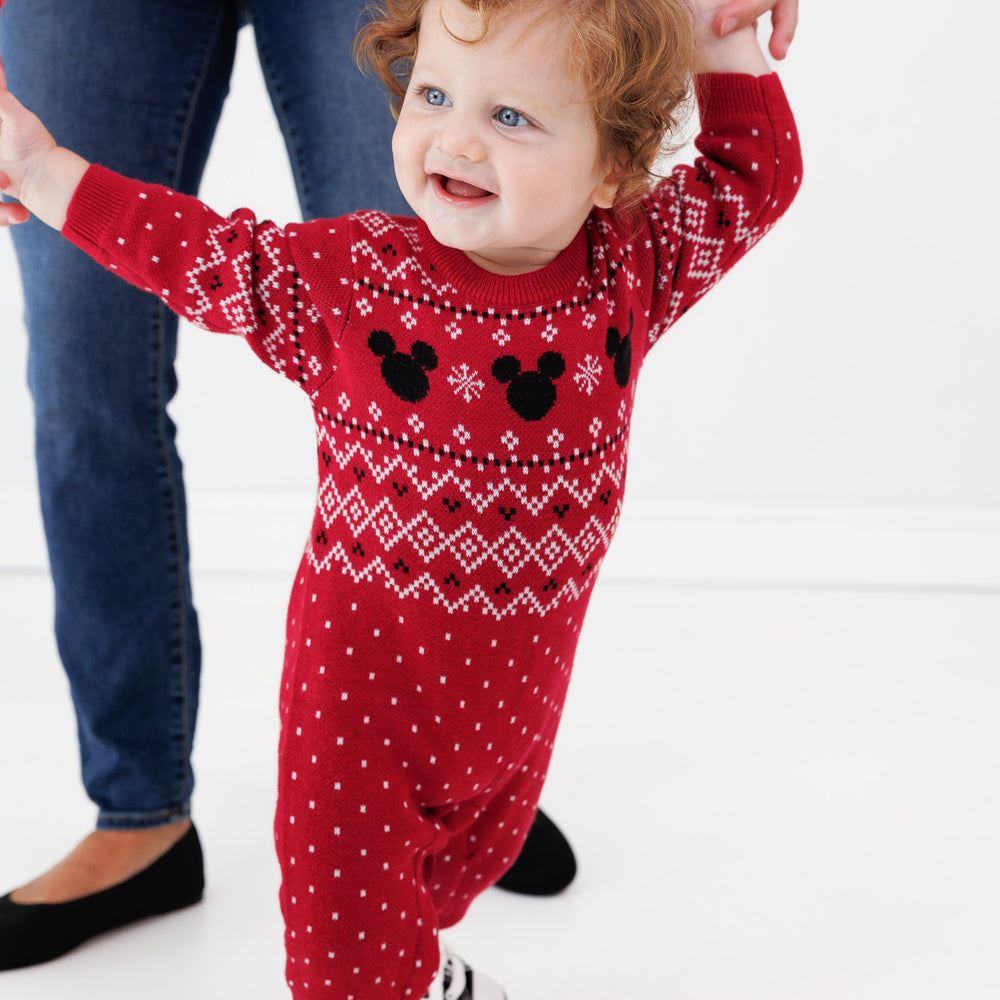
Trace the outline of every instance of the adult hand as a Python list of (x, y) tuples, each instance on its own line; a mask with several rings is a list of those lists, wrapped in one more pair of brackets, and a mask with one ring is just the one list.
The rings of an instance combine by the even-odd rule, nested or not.
[(733, 0), (715, 11), (712, 18), (712, 28), (720, 36), (755, 23), (758, 18), (770, 11), (772, 28), (768, 49), (771, 56), (777, 60), (785, 58), (795, 33), (798, 21), (798, 0)]

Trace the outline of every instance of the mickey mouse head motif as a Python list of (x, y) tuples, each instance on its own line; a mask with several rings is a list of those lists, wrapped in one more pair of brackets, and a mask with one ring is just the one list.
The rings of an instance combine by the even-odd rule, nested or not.
[(557, 352), (549, 351), (539, 356), (536, 371), (521, 372), (521, 362), (515, 356), (507, 355), (497, 358), (492, 367), (492, 374), (500, 383), (507, 384), (506, 397), (512, 409), (525, 420), (538, 421), (552, 408), (556, 400), (557, 391), (553, 382), (565, 372), (565, 359)]
[(418, 340), (413, 343), (409, 354), (396, 351), (393, 337), (387, 331), (377, 330), (370, 334), (368, 341), (369, 348), (377, 356), (382, 358), (381, 373), (388, 387), (400, 398), (411, 403), (419, 402), (428, 395), (430, 388), (429, 380), (425, 372), (433, 370), (439, 365), (437, 355), (430, 345)]
[(631, 338), (633, 323), (633, 316), (630, 308), (629, 317), (629, 332), (623, 339), (616, 327), (609, 327), (606, 342), (606, 355), (613, 360), (613, 367), (615, 379), (618, 385), (623, 388), (627, 385), (629, 379), (631, 364)]

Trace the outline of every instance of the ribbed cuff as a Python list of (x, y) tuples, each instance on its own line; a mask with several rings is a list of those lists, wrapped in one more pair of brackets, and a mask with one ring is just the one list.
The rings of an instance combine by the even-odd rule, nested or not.
[(695, 78), (695, 89), (700, 115), (703, 121), (709, 116), (718, 118), (740, 116), (778, 118), (791, 113), (780, 79), (775, 73), (759, 76), (736, 73), (706, 73)]
[(78, 186), (69, 206), (62, 234), (73, 242), (101, 246), (112, 220), (117, 217), (127, 199), (129, 188), (133, 185), (138, 186), (138, 182), (132, 181), (99, 165), (91, 165)]

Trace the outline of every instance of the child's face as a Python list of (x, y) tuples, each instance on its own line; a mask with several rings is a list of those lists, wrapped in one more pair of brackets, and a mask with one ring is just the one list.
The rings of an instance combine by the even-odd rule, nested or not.
[(414, 67), (393, 139), (395, 170), (403, 195), (440, 243), (462, 250), (481, 267), (499, 273), (520, 273), (543, 267), (571, 242), (593, 206), (610, 207), (615, 189), (598, 159), (598, 134), (582, 85), (565, 68), (566, 29), (558, 17), (548, 17), (524, 34), (525, 20), (515, 15), (494, 24), (485, 40), (472, 44), (453, 38), (477, 38), (482, 28), (476, 15), (456, 0), (428, 0), (422, 16)]

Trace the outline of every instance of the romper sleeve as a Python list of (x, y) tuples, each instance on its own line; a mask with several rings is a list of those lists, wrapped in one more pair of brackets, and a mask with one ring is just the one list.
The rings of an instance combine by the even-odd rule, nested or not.
[(250, 211), (241, 209), (224, 218), (196, 199), (159, 186), (131, 180), (99, 166), (90, 167), (72, 199), (62, 234), (101, 264), (139, 288), (153, 293), (177, 314), (205, 330), (242, 335), (264, 362), (312, 394), (336, 367), (337, 337), (349, 313), (351, 292), (348, 220), (324, 220), (281, 228), (270, 221), (258, 222)]
[(695, 144), (700, 154), (693, 165), (677, 166), (643, 201), (646, 246), (652, 253), (655, 278), (650, 309), (649, 344), (653, 342), (722, 278), (770, 229), (789, 207), (800, 185), (802, 172), (801, 154), (794, 119), (778, 77), (773, 74), (757, 77), (741, 74), (705, 74), (695, 81), (701, 128)]

